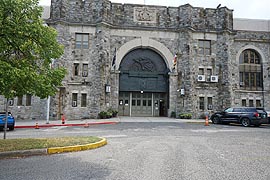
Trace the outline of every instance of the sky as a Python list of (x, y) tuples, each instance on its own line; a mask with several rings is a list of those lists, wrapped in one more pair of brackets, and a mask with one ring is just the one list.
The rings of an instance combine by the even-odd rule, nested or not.
[[(216, 8), (220, 3), (222, 8), (225, 6), (230, 9), (234, 10), (233, 15), (234, 18), (258, 19), (263, 19), (270, 20), (270, 14), (269, 10), (270, 6), (270, 0), (111, 0), (111, 2), (124, 3), (134, 4), (134, 3), (138, 4), (155, 5), (168, 6), (177, 7), (188, 3), (194, 7), (212, 8)], [(50, 0), (40, 0), (40, 5), (50, 5)]]

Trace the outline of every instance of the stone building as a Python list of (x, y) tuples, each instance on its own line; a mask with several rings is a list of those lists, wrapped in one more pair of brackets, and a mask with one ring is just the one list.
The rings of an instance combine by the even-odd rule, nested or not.
[[(46, 20), (47, 24), (58, 31), (58, 41), (65, 46), (65, 54), (59, 59), (55, 60), (53, 66), (63, 66), (68, 69), (68, 73), (63, 81), (63, 85), (55, 96), (50, 98), (50, 118), (59, 118), (62, 113), (69, 119), (96, 118), (99, 112), (114, 109), (124, 116), (170, 116), (172, 112), (181, 113), (191, 113), (194, 118), (202, 117), (206, 111), (211, 112), (223, 109), (230, 106), (256, 106), (270, 108), (269, 86), (270, 80), (270, 66), (269, 62), (270, 50), (270, 21), (260, 20), (233, 19), (233, 10), (226, 7), (210, 8), (193, 7), (189, 4), (173, 7), (147, 5), (111, 3), (107, 0), (52, 0), (49, 19)], [(10, 108), (19, 118), (46, 118), (47, 100), (26, 96), (21, 100), (16, 98)], [(30, 99), (32, 104), (27, 107), (26, 101)]]

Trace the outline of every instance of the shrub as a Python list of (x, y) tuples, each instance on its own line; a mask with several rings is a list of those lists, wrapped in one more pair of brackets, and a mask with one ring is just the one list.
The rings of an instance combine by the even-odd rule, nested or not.
[(117, 110), (109, 109), (108, 112), (112, 114), (112, 117), (116, 117), (118, 113), (118, 111)]
[(191, 119), (192, 118), (192, 114), (188, 113), (180, 113), (179, 116), (181, 119)]
[(173, 111), (171, 113), (171, 118), (176, 118), (176, 113), (177, 112)]
[(101, 111), (98, 115), (100, 119), (104, 119), (109, 117), (107, 117), (107, 112), (105, 111)]

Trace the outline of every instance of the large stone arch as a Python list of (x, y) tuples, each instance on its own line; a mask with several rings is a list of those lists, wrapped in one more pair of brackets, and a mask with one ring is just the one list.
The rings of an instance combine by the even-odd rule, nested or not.
[(237, 51), (236, 60), (236, 62), (239, 66), (239, 60), (240, 56), (243, 51), (248, 49), (252, 49), (258, 52), (258, 54), (259, 54), (263, 64), (266, 63), (266, 60), (264, 55), (262, 51), (257, 47), (253, 45), (247, 45), (239, 49), (238, 53)]
[(152, 49), (158, 53), (164, 60), (168, 68), (171, 70), (173, 65), (173, 60), (174, 56), (166, 46), (159, 42), (152, 39), (150, 39), (147, 37), (142, 37), (130, 41), (126, 43), (117, 50), (116, 55), (116, 68), (118, 71), (121, 61), (126, 54), (134, 49), (138, 48), (139, 47)]

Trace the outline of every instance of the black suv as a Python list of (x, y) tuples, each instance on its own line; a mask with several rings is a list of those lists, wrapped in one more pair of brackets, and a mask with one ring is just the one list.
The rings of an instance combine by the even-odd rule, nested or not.
[(250, 107), (230, 107), (232, 108), (228, 108), (221, 112), (217, 112), (211, 115), (210, 120), (211, 118), (212, 123), (217, 124), (221, 123), (224, 124), (228, 124), (232, 122), (235, 123), (239, 123), (243, 125), (245, 127), (247, 127), (251, 125), (259, 126), (264, 123), (267, 123), (268, 121), (267, 115), (266, 111), (262, 108)]

